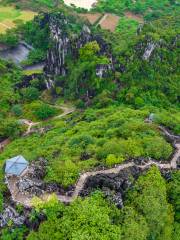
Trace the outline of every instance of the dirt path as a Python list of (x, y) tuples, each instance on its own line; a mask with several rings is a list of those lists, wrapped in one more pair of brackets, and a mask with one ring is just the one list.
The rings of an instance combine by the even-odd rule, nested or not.
[(12, 28), (7, 25), (3, 23), (0, 23), (0, 25), (6, 28), (6, 29), (10, 29)]
[[(124, 169), (135, 166), (140, 168), (143, 170), (150, 166), (155, 165), (161, 169), (177, 169), (177, 164), (178, 160), (180, 157), (180, 136), (173, 135), (166, 130), (165, 128), (160, 126), (161, 131), (163, 132), (165, 136), (171, 140), (171, 142), (173, 138), (173, 142), (175, 149), (174, 155), (172, 157), (170, 162), (168, 163), (162, 163), (150, 160), (145, 164), (143, 165), (137, 165), (136, 163), (132, 162), (127, 163), (115, 166), (114, 168), (95, 171), (83, 173), (80, 177), (75, 186), (75, 189), (72, 195), (73, 196), (69, 196), (57, 194), (58, 200), (65, 203), (69, 203), (75, 200), (83, 189), (86, 182), (89, 177), (95, 176), (99, 174), (113, 174), (111, 173), (117, 174)], [(16, 184), (18, 179), (16, 178), (11, 178), (11, 180), (7, 180), (7, 183), (11, 193), (13, 201), (23, 204), (25, 206), (31, 207), (31, 203), (32, 197), (29, 197), (20, 193)], [(58, 117), (62, 117), (72, 112), (74, 110), (64, 107), (64, 113), (58, 116)], [(50, 195), (51, 194), (44, 194), (40, 197), (43, 199), (48, 199)]]
[(171, 168), (176, 169), (177, 167), (177, 161), (180, 157), (180, 143), (177, 143), (176, 145), (175, 143), (176, 151), (171, 161)]
[(117, 167), (109, 169), (96, 171), (92, 172), (87, 172), (81, 175), (77, 183), (73, 194), (72, 197), (67, 196), (58, 195), (58, 199), (66, 203), (72, 202), (75, 198), (77, 198), (79, 194), (83, 189), (86, 182), (89, 177), (95, 176), (99, 174), (113, 174), (111, 173), (117, 174), (124, 169), (131, 167), (136, 166), (142, 169), (142, 170), (152, 165), (155, 165), (161, 169), (176, 169), (177, 167), (177, 162), (180, 157), (180, 143), (176, 144), (175, 143), (176, 150), (172, 158), (170, 163), (160, 163), (150, 160), (149, 161), (149, 162), (143, 165), (138, 165), (133, 162), (132, 162), (125, 164), (118, 165)]
[(4, 149), (4, 147), (10, 143), (10, 139), (8, 138), (4, 140), (5, 141), (0, 142), (0, 154)]
[(97, 24), (97, 25), (101, 25), (103, 21), (107, 18), (108, 14), (104, 14), (103, 16)]
[(180, 138), (180, 137), (172, 134), (164, 127), (162, 126), (158, 126), (159, 129), (163, 132), (166, 137), (173, 141), (179, 140)]
[(75, 108), (73, 107), (62, 106), (58, 107), (60, 106), (54, 106), (56, 107), (64, 111), (63, 112), (63, 113), (59, 115), (54, 117), (54, 119), (59, 119), (74, 112), (75, 110)]
[[(74, 107), (68, 107), (64, 105), (62, 106), (54, 105), (54, 107), (59, 109), (64, 110), (62, 111), (64, 112), (59, 115), (52, 118), (51, 117), (52, 121), (54, 119), (58, 119), (63, 118), (63, 117), (72, 113), (76, 110), (75, 109)], [(32, 127), (39, 125), (42, 122), (34, 122), (30, 120), (26, 119), (21, 119), (20, 121), (28, 127), (25, 133), (24, 132), (24, 136), (26, 136), (30, 134)]]
[(12, 200), (17, 203), (21, 204), (26, 207), (30, 207), (31, 205), (31, 199), (30, 197), (25, 195), (20, 192), (19, 191), (18, 187), (17, 186), (17, 179), (18, 181), (17, 177), (13, 177), (6, 179), (6, 182), (8, 186), (8, 188), (11, 194)]

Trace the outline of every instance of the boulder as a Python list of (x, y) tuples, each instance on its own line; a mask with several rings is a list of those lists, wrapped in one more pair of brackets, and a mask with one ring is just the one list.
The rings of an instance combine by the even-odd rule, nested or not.
[(0, 214), (0, 227), (4, 227), (10, 223), (8, 222), (12, 222), (14, 225), (19, 226), (24, 224), (25, 220), (25, 216), (21, 215), (18, 213), (17, 212), (12, 206), (7, 206), (3, 209), (5, 210)]
[(117, 174), (99, 174), (88, 178), (85, 184), (83, 189), (80, 194), (83, 197), (88, 195), (93, 191), (97, 189), (101, 189), (104, 192), (105, 196), (112, 200), (117, 207), (121, 208), (123, 205), (123, 200), (124, 196), (128, 189), (132, 187), (134, 182), (142, 172), (141, 168), (135, 167), (130, 167), (130, 168), (122, 170)]

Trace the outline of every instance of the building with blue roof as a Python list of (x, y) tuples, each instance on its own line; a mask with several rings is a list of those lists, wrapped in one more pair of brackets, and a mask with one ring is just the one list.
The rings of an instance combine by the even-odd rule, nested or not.
[(5, 167), (5, 174), (7, 175), (11, 175), (20, 176), (28, 166), (29, 165), (28, 161), (26, 161), (24, 157), (20, 155), (15, 157), (14, 157), (10, 159), (6, 160)]

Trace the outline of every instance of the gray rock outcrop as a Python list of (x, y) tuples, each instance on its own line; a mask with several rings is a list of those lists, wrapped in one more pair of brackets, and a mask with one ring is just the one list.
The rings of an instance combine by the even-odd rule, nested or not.
[(7, 206), (3, 209), (5, 210), (0, 214), (0, 227), (5, 227), (10, 222), (12, 222), (14, 225), (19, 226), (23, 224), (25, 220), (25, 216), (21, 215), (11, 206)]
[(50, 31), (50, 41), (51, 43), (48, 51), (45, 65), (46, 81), (46, 87), (49, 89), (55, 85), (54, 76), (66, 76), (68, 72), (67, 59), (70, 55), (72, 59), (78, 59), (79, 49), (87, 43), (93, 41), (97, 41), (100, 47), (100, 55), (104, 55), (108, 57), (109, 61), (109, 64), (105, 64), (97, 66), (96, 73), (97, 77), (101, 78), (105, 76), (107, 71), (113, 69), (112, 57), (110, 53), (108, 44), (98, 35), (94, 35), (91, 31), (89, 27), (81, 24), (81, 28), (79, 32), (75, 30), (71, 29), (72, 23), (69, 18), (66, 18), (63, 13), (60, 13), (56, 15), (52, 14), (53, 15), (49, 14), (47, 19), (48, 19)]

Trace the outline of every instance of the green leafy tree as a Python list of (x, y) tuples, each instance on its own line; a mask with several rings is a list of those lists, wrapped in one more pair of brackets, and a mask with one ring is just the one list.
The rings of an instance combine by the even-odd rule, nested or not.
[(30, 101), (37, 100), (39, 97), (40, 93), (38, 89), (34, 87), (30, 87), (22, 89), (23, 97), (25, 100)]
[(102, 195), (98, 193), (94, 195), (83, 200), (78, 199), (69, 206), (64, 208), (63, 213), (59, 216), (50, 218), (46, 221), (40, 225), (38, 232), (33, 232), (26, 238), (29, 240), (44, 240), (53, 239), (60, 240), (58, 239), (71, 240), (86, 240), (84, 239), (93, 240), (120, 240), (120, 226), (113, 224), (113, 218), (116, 214), (117, 210), (109, 205), (107, 201), (103, 199)]
[(52, 107), (47, 104), (43, 104), (41, 105), (35, 108), (37, 109), (34, 110), (34, 114), (38, 119), (43, 120), (54, 116), (55, 114), (56, 116), (57, 111), (58, 110)]
[(19, 137), (22, 133), (24, 129), (23, 128), (15, 119), (8, 118), (8, 119), (5, 120), (7, 121), (2, 120), (1, 122), (0, 120), (0, 137), (5, 138), (9, 138), (13, 139)]
[(2, 230), (1, 235), (1, 240), (23, 240), (24, 238), (24, 236), (27, 232), (27, 228), (23, 226), (24, 227), (17, 227), (13, 229), (10, 228), (12, 227), (8, 227)]
[(0, 42), (5, 44), (9, 46), (10, 47), (15, 47), (18, 43), (19, 42), (18, 35), (12, 31), (10, 30), (5, 34), (0, 34)]
[(170, 182), (167, 184), (168, 194), (169, 199), (170, 203), (174, 206), (175, 214), (175, 219), (178, 223), (180, 220), (180, 197), (179, 199), (180, 193), (180, 172), (178, 171), (177, 171), (172, 174), (172, 178)]
[(11, 110), (14, 114), (16, 116), (21, 116), (23, 112), (22, 109), (21, 105), (16, 104), (16, 105), (13, 106)]
[(96, 69), (98, 65), (106, 65), (110, 62), (107, 58), (107, 57), (99, 55), (100, 48), (97, 42), (95, 40), (94, 42), (90, 42), (84, 45), (79, 51), (79, 58), (77, 62), (75, 63), (71, 63), (71, 67), (68, 82), (68, 88), (72, 91), (70, 92), (75, 92), (76, 97), (82, 96), (86, 96), (88, 99), (91, 95), (95, 95), (96, 92), (103, 90), (103, 88), (106, 84), (108, 87), (108, 81), (111, 86), (111, 84), (109, 78), (105, 79), (101, 78), (96, 75)]
[(121, 223), (122, 227), (122, 240), (146, 240), (148, 239), (149, 231), (148, 225), (145, 218), (141, 215), (135, 211), (136, 210), (131, 207), (124, 207), (122, 211), (122, 214), (123, 222)]
[(129, 197), (129, 201), (130, 205), (134, 207), (139, 214), (142, 214), (146, 221), (149, 229), (149, 233), (148, 238), (151, 239), (155, 239), (159, 240), (162, 239), (171, 240), (172, 235), (173, 217), (173, 213), (171, 205), (168, 204), (167, 199), (166, 188), (166, 184), (158, 169), (154, 165), (144, 176), (140, 176), (135, 185), (134, 190), (130, 192)]

